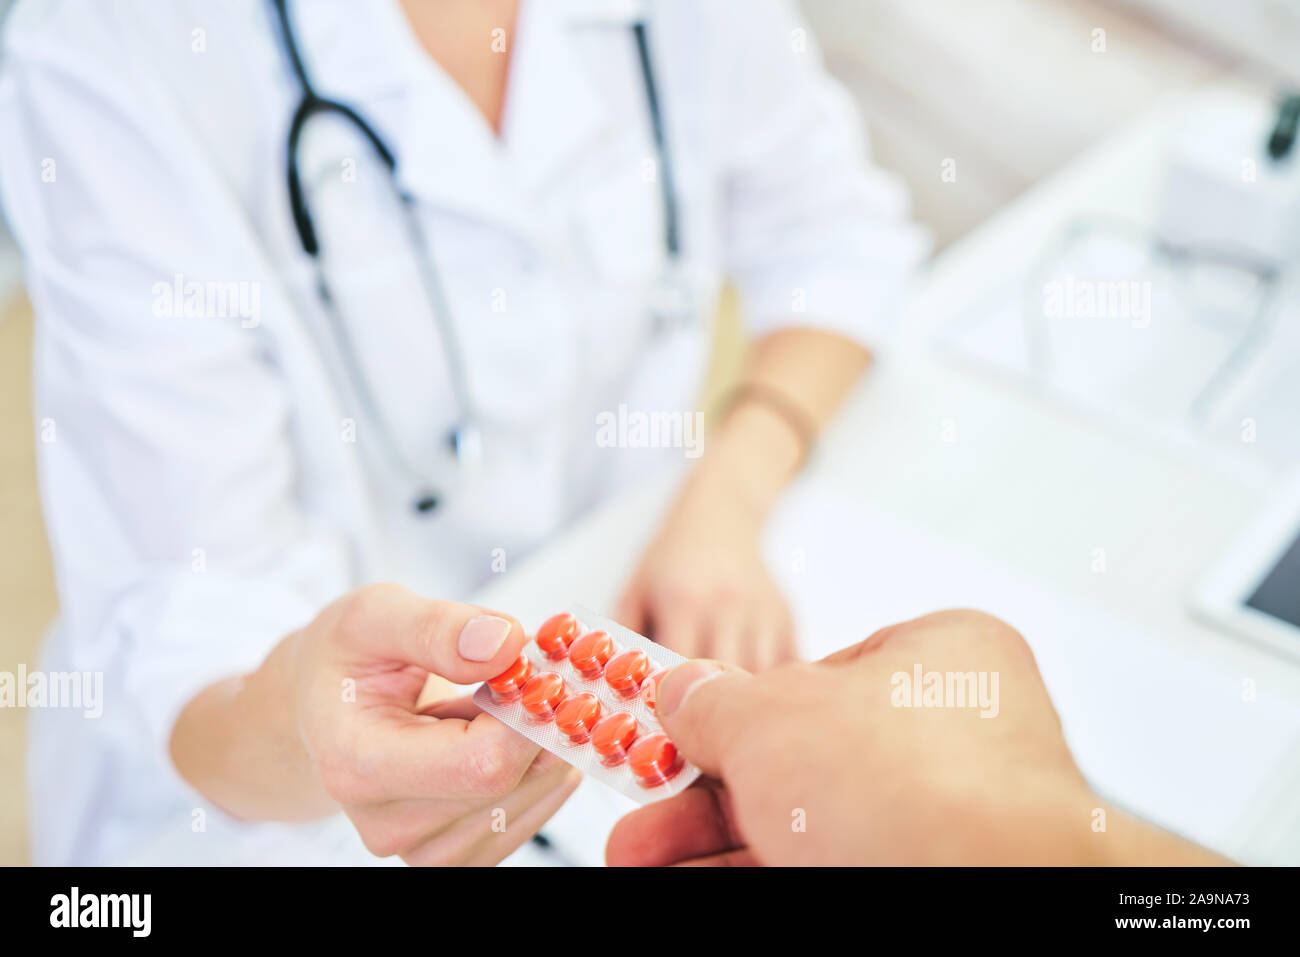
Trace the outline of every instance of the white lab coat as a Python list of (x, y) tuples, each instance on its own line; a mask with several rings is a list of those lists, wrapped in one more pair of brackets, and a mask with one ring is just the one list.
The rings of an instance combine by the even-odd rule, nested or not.
[[(28, 288), (36, 310), (35, 393), (41, 491), (62, 603), (41, 667), (104, 674), (105, 703), (99, 720), (62, 710), (33, 713), (29, 767), (34, 858), (41, 863), (141, 860), (350, 860), (361, 854), (346, 828), (249, 826), (227, 820), (181, 782), (165, 756), (170, 727), (183, 703), (212, 680), (256, 667), (270, 647), (354, 584), (392, 579), (432, 596), (463, 599), (504, 561), (507, 568), (594, 502), (683, 453), (597, 447), (595, 415), (604, 410), (691, 411), (710, 342), (707, 323), (665, 339), (649, 339), (647, 299), (664, 258), (659, 192), (646, 164), (654, 154), (630, 23), (647, 13), (682, 210), (683, 250), (705, 316), (726, 274), (737, 283), (751, 332), (815, 323), (879, 347), (889, 332), (904, 275), (923, 250), (897, 184), (867, 166), (850, 102), (826, 77), (790, 6), (780, 0), (670, 0), (649, 6), (608, 0), (525, 2), (516, 31), (503, 132), (498, 141), (463, 93), (419, 47), (394, 0), (315, 0), (290, 4), (307, 65), (319, 90), (357, 107), (396, 151), (401, 183), (415, 198), (467, 357), (467, 375), (486, 430), (486, 464), (471, 482), (447, 476), (440, 444), (455, 415), (443, 351), (381, 168), (351, 129), (327, 118), (311, 126), (302, 159), (329, 277), (360, 362), (405, 453), (449, 488), (446, 507), (426, 519), (410, 512), (411, 486), (370, 439), (291, 222), (284, 178), (287, 125), (298, 96), (265, 0), (33, 0), (16, 6), (6, 27), (0, 107), (0, 162), (5, 210), (26, 253)], [(235, 283), (225, 319), (206, 300), (192, 316), (167, 291), (191, 283)]]

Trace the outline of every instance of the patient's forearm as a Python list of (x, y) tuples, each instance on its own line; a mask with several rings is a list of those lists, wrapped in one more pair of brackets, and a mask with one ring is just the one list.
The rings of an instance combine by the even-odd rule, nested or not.
[(1091, 841), (1094, 852), (1086, 863), (1106, 866), (1218, 866), (1233, 865), (1233, 861), (1188, 840), (1115, 808), (1099, 805), (1106, 813), (1106, 830), (1094, 833)]

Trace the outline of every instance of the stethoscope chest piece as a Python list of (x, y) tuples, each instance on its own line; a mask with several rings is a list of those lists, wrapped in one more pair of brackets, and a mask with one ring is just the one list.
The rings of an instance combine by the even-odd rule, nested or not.
[(448, 440), (451, 451), (458, 465), (469, 472), (475, 470), (482, 466), (484, 453), (482, 429), (473, 421), (463, 421), (454, 427), (449, 434)]
[(648, 311), (652, 322), (652, 333), (658, 336), (694, 329), (699, 322), (701, 311), (699, 297), (695, 286), (679, 265), (669, 265), (649, 291)]

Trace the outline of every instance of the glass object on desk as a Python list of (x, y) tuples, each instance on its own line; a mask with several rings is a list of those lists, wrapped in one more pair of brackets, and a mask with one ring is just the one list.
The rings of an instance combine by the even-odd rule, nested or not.
[(1138, 225), (1099, 217), (1073, 221), (1031, 269), (1024, 293), (1022, 316), (1028, 374), (1040, 384), (1095, 405), (1124, 408), (1136, 416), (1185, 421), (1202, 428), (1214, 417), (1217, 406), (1245, 372), (1269, 337), (1276, 311), (1273, 307), (1279, 276), (1279, 267), (1244, 251), (1171, 243)]

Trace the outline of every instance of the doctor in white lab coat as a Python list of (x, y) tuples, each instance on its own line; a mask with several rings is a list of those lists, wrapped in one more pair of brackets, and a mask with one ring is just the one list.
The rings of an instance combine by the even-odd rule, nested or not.
[[(36, 311), (35, 395), (41, 491), (62, 606), (39, 667), (103, 675), (102, 717), (62, 709), (34, 713), (29, 752), (34, 857), (39, 863), (147, 860), (338, 861), (393, 855), (414, 863), (494, 863), (525, 841), (574, 789), (573, 772), (456, 697), (421, 712), (414, 703), (428, 673), (465, 684), (499, 673), (526, 640), (510, 615), (461, 604), (502, 560), (517, 561), (595, 503), (660, 467), (690, 466), (677, 498), (628, 585), (619, 616), (679, 650), (763, 667), (795, 654), (787, 610), (758, 557), (763, 517), (892, 323), (905, 275), (925, 246), (896, 183), (868, 166), (849, 101), (826, 77), (808, 35), (784, 0), (304, 0), (287, 4), (304, 71), (317, 94), (348, 104), (376, 130), (394, 159), (392, 174), (362, 134), (335, 114), (313, 118), (296, 156), (320, 249), (314, 263), (292, 215), (286, 173), (290, 121), (304, 94), (269, 0), (19, 0), (5, 28), (0, 113), (2, 203), (25, 252), (29, 292)], [(715, 301), (724, 276), (736, 283), (755, 348), (744, 379), (702, 447), (693, 432)], [(644, 22), (667, 154), (658, 149), (633, 25)], [(685, 425), (668, 441), (627, 426), (640, 415)], [(470, 417), (479, 455), (452, 456), (449, 439)], [(665, 172), (679, 218), (676, 255), (666, 243)], [(657, 321), (667, 288), (681, 305), (673, 322)], [(421, 278), (426, 254), (438, 294)]]

